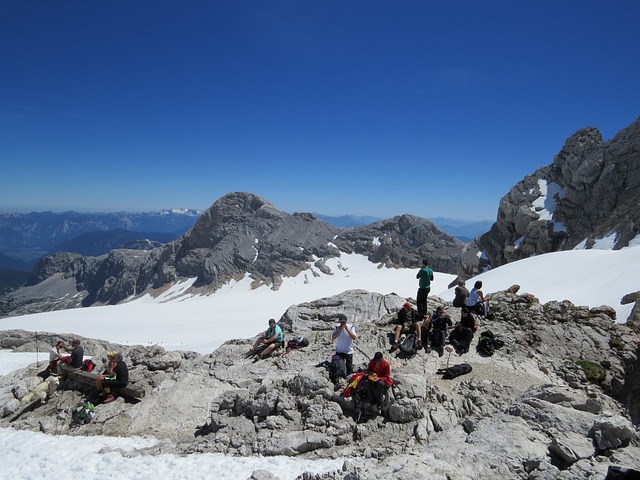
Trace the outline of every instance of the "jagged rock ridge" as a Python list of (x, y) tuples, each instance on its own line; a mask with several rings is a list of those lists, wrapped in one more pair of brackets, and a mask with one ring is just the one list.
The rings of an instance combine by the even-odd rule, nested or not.
[(576, 248), (590, 248), (599, 240), (607, 238), (614, 249), (623, 248), (640, 234), (640, 119), (616, 135), (611, 141), (604, 141), (600, 132), (595, 128), (582, 129), (569, 138), (550, 166), (543, 167), (517, 184), (501, 199), (496, 222), (489, 231), (477, 240), (478, 247), (486, 254), (486, 261), (492, 268), (533, 255)]
[(280, 211), (264, 198), (250, 193), (234, 192), (222, 197), (203, 213), (193, 228), (179, 239), (148, 252), (115, 250), (104, 256), (88, 257), (66, 253), (56, 253), (41, 260), (26, 287), (3, 298), (1, 315), (12, 315), (47, 310), (53, 302), (59, 309), (98, 304), (114, 304), (154, 289), (159, 289), (179, 279), (197, 278), (190, 292), (212, 292), (230, 280), (238, 280), (249, 274), (255, 287), (265, 284), (277, 290), (285, 277), (294, 276), (313, 266), (325, 274), (331, 273), (325, 262), (343, 253), (355, 253), (367, 256), (372, 262), (390, 267), (418, 267), (422, 258), (429, 258), (432, 266), (442, 272), (454, 273), (463, 243), (438, 229), (428, 220), (408, 215), (404, 215), (363, 227), (344, 229), (332, 226), (307, 213), (290, 214)]

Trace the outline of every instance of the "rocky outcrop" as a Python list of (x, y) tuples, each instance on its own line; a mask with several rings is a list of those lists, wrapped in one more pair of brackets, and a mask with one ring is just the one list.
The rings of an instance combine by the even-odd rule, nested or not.
[[(344, 313), (359, 331), (354, 366), (363, 367), (376, 351), (387, 352), (392, 327), (388, 324), (405, 300), (395, 295), (382, 295), (359, 290), (290, 307), (279, 320), (288, 337), (301, 334), (310, 340), (309, 347), (255, 363), (244, 355), (254, 340), (232, 340), (206, 357), (188, 352), (167, 352), (157, 346), (124, 348), (132, 380), (147, 391), (143, 401), (134, 405), (119, 401), (97, 407), (94, 421), (72, 431), (64, 420), (65, 408), (76, 403), (80, 394), (66, 389), (35, 410), (22, 412), (20, 402), (37, 384), (35, 366), (0, 378), (0, 425), (35, 430), (43, 426), (48, 432), (76, 435), (151, 435), (165, 440), (156, 451), (181, 453), (218, 452), (233, 455), (285, 455), (312, 458), (349, 458), (343, 470), (318, 477), (327, 479), (412, 478), (568, 479), (603, 478), (610, 464), (640, 468), (637, 425), (640, 418), (637, 391), (639, 337), (630, 326), (615, 324), (610, 307), (578, 307), (566, 301), (541, 305), (533, 295), (517, 293), (518, 287), (492, 294), (493, 320), (482, 320), (478, 332), (489, 329), (505, 340), (505, 346), (489, 358), (477, 353), (475, 338), (470, 352), (463, 355), (419, 352), (409, 360), (385, 353), (391, 364), (394, 383), (381, 412), (364, 406), (358, 413), (353, 399), (342, 396), (329, 380), (325, 364), (334, 350), (329, 334), (337, 316)], [(473, 366), (472, 373), (447, 381), (437, 374), (438, 369), (464, 362)], [(0, 344), (15, 346), (33, 341), (33, 336), (13, 333), (7, 340), (0, 333)], [(435, 296), (429, 306), (443, 305), (455, 319), (459, 312)]]
[(582, 129), (569, 138), (551, 165), (541, 168), (518, 183), (501, 199), (496, 222), (489, 231), (477, 240), (478, 249), (484, 253), (493, 268), (516, 260), (543, 253), (576, 248), (591, 248), (599, 241), (614, 249), (623, 248), (640, 233), (640, 213), (637, 207), (640, 202), (640, 119), (608, 141), (604, 141), (600, 132), (594, 128)]
[(175, 241), (149, 251), (119, 249), (99, 257), (87, 257), (66, 253), (58, 253), (45, 257), (40, 261), (27, 285), (0, 299), (0, 315), (7, 316), (50, 310), (54, 303), (58, 309), (99, 304), (115, 304), (186, 278), (196, 278), (190, 292), (212, 292), (227, 282), (250, 276), (254, 287), (265, 285), (277, 290), (285, 277), (291, 277), (311, 268), (324, 274), (332, 274), (325, 262), (344, 253), (357, 253), (366, 256), (372, 262), (390, 267), (419, 267), (422, 258), (429, 258), (431, 265), (439, 271), (454, 273), (462, 243), (441, 231), (430, 221), (409, 215), (405, 215), (364, 227), (341, 229), (320, 221), (311, 214), (300, 213), (290, 214), (277, 210), (270, 202), (256, 195), (236, 192), (224, 196), (200, 217), (193, 229)]

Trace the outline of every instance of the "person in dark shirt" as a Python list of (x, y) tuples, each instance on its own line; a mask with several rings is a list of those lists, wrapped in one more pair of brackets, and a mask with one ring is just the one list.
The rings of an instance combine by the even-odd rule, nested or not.
[(84, 356), (84, 351), (79, 339), (74, 339), (71, 343), (71, 347), (63, 346), (64, 350), (71, 353), (69, 358), (64, 361), (59, 361), (57, 366), (58, 374), (60, 377), (61, 381), (67, 380), (69, 372), (79, 371), (82, 367)]
[(126, 387), (129, 381), (128, 367), (124, 361), (121, 353), (117, 352), (108, 352), (107, 357), (109, 362), (107, 368), (104, 373), (98, 376), (96, 380), (96, 387), (104, 398), (102, 403), (108, 403), (114, 401), (116, 398), (111, 390)]

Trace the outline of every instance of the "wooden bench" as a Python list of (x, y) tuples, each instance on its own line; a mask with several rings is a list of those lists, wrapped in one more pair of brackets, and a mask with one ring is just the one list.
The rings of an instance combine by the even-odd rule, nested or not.
[[(145, 396), (145, 389), (130, 383), (125, 387), (117, 389), (112, 389), (114, 394), (132, 398), (139, 400)], [(98, 375), (98, 373), (84, 371), (83, 369), (78, 371), (67, 372), (67, 376), (68, 378), (85, 384), (94, 386)]]

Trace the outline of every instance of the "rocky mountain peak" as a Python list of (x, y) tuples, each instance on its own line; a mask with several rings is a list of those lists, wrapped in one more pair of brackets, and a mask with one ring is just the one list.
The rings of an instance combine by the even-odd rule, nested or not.
[(640, 213), (636, 207), (640, 202), (640, 118), (609, 141), (604, 141), (599, 130), (592, 127), (582, 129), (569, 137), (551, 165), (543, 167), (517, 184), (501, 199), (496, 222), (488, 232), (477, 240), (478, 249), (484, 252), (489, 265), (496, 267), (509, 262), (548, 252), (578, 248), (590, 248), (604, 239), (615, 249), (623, 248), (640, 233)]

